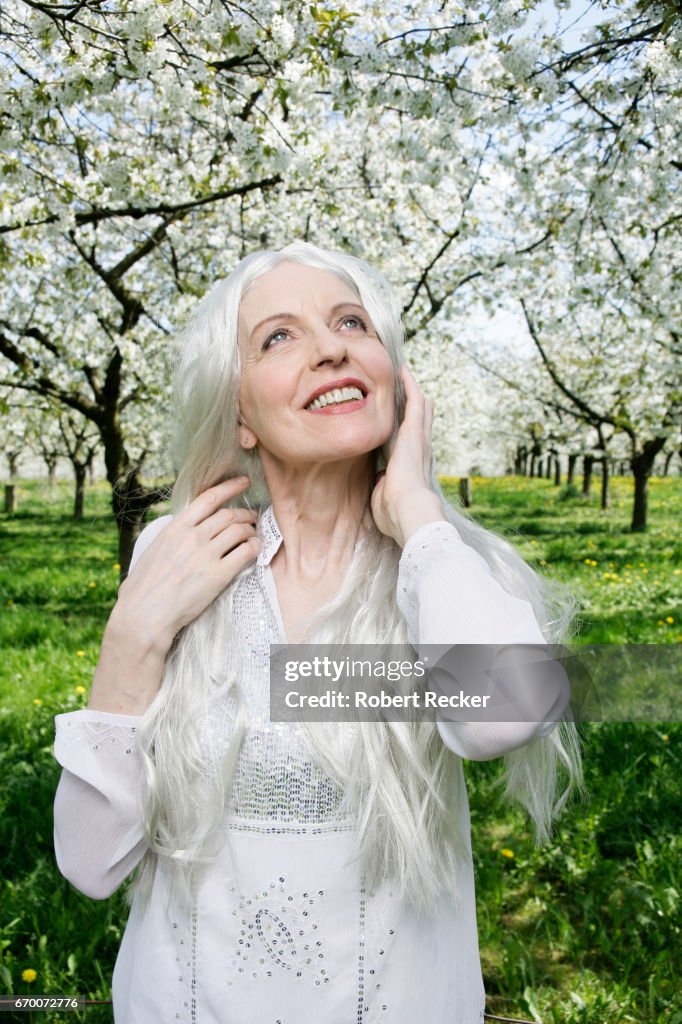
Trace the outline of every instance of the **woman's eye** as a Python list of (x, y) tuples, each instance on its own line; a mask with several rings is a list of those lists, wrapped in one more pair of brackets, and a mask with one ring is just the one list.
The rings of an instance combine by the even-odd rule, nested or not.
[(353, 315), (343, 318), (342, 323), (345, 326), (349, 326), (353, 329), (358, 329), (366, 330), (366, 325), (364, 321), (358, 316)]
[(268, 348), (271, 344), (288, 338), (288, 332), (284, 329), (278, 329), (268, 336), (263, 345), (263, 349)]

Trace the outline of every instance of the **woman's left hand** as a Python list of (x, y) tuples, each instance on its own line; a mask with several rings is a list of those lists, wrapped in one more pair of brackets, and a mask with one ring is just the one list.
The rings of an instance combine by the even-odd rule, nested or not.
[(433, 410), (432, 404), (423, 394), (407, 365), (403, 364), (400, 373), (405, 392), (405, 413), (389, 458), (386, 469), (378, 478), (371, 497), (371, 510), (378, 529), (387, 536), (391, 536), (402, 548), (415, 531), (427, 523), (444, 520), (440, 499), (431, 488), (431, 467), (432, 461), (431, 434)]

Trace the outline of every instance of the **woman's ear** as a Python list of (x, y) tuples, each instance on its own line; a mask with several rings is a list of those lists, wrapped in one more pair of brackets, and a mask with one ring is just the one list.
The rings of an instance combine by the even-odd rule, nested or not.
[(257, 437), (248, 426), (243, 417), (239, 408), (238, 410), (239, 441), (241, 448), (248, 450), (254, 448), (257, 443)]
[(257, 438), (253, 432), (240, 419), (239, 424), (239, 443), (242, 448), (248, 450), (253, 449), (257, 443)]

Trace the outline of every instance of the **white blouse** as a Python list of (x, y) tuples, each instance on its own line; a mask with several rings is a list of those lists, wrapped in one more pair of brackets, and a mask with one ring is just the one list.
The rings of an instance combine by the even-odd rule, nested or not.
[[(242, 750), (224, 823), (224, 845), (204, 873), (193, 907), (182, 910), (169, 899), (169, 883), (163, 864), (158, 865), (150, 902), (133, 904), (114, 971), (113, 996), (115, 1024), (351, 1024), (482, 1024), (485, 998), (478, 949), (468, 803), (460, 758), (491, 759), (550, 731), (556, 719), (557, 693), (549, 681), (542, 697), (546, 724), (439, 722), (442, 739), (457, 754), (452, 801), (466, 848), (458, 858), (457, 893), (446, 893), (434, 912), (424, 915), (403, 904), (391, 880), (369, 891), (360, 872), (355, 824), (341, 812), (342, 791), (311, 759), (297, 725), (269, 722), (269, 644), (285, 641), (270, 562), (283, 540), (271, 507), (258, 522), (262, 548), (253, 570), (239, 579), (234, 613), (245, 651), (243, 687), (251, 722)], [(139, 802), (143, 771), (134, 733), (140, 718), (83, 710), (57, 716), (55, 754), (63, 770), (55, 801), (55, 850), (60, 871), (82, 892), (100, 900), (110, 895), (134, 869), (146, 850)], [(397, 597), (413, 644), (544, 643), (529, 603), (509, 595), (493, 578), (483, 558), (463, 543), (454, 527), (442, 521), (424, 526), (407, 542), (400, 561)], [(135, 549), (135, 559), (171, 517), (162, 517), (144, 530)], [(228, 716), (219, 724), (229, 733)]]

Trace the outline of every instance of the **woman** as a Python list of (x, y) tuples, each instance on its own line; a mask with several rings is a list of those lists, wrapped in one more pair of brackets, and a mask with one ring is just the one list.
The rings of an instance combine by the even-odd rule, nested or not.
[[(557, 639), (566, 622), (551, 611), (545, 586), (503, 542), (465, 520), (446, 504), (431, 473), (431, 410), (403, 362), (399, 311), (381, 275), (354, 258), (295, 242), (280, 252), (250, 255), (203, 302), (185, 336), (176, 371), (178, 473), (173, 516), (155, 521), (143, 532), (107, 627), (88, 709), (57, 717), (56, 755), (64, 769), (55, 805), (55, 841), (59, 868), (80, 890), (96, 898), (106, 898), (139, 864), (132, 909), (114, 974), (113, 995), (116, 1024), (153, 1021), (357, 1024), (475, 1024), (483, 1020), (484, 994), (478, 957), (468, 808), (460, 759), (507, 756), (507, 791), (528, 806), (542, 838), (552, 820), (557, 763), (579, 780), (579, 756), (573, 725), (554, 727), (561, 698), (548, 676), (532, 694), (541, 722), (360, 723), (346, 727), (275, 724), (269, 718), (270, 643), (538, 644)], [(271, 503), (261, 517), (241, 505), (249, 486), (266, 488)]]

